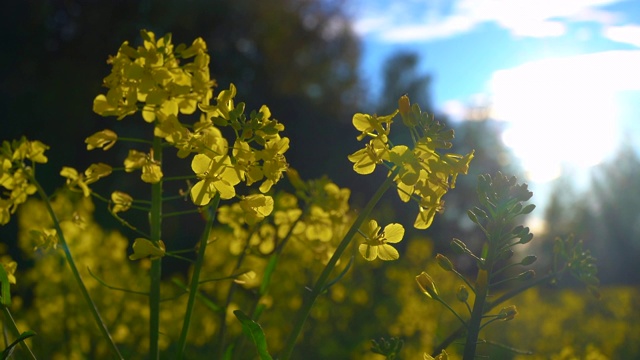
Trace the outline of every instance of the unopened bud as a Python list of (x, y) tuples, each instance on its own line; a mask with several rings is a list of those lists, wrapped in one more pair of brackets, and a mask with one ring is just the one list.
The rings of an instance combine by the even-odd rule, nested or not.
[(513, 256), (514, 252), (509, 248), (500, 253), (499, 255), (499, 259), (502, 260), (507, 260), (511, 258)]
[(520, 264), (524, 266), (527, 266), (533, 264), (537, 259), (538, 258), (534, 255), (530, 255), (523, 258)]
[(417, 276), (416, 275), (416, 280), (423, 293), (429, 297), (435, 299), (439, 298), (436, 286), (432, 279), (426, 272), (423, 272)]
[(453, 269), (453, 265), (451, 261), (445, 256), (441, 254), (437, 254), (436, 257), (437, 262), (440, 267), (446, 271), (452, 271)]
[(410, 102), (409, 98), (406, 94), (402, 96), (401, 96), (398, 102), (399, 111), (402, 117), (408, 116), (410, 111)]
[(512, 306), (505, 307), (501, 309), (498, 315), (498, 318), (504, 321), (508, 321), (514, 319), (518, 312), (515, 305), (510, 305)]
[(523, 236), (519, 242), (521, 244), (525, 244), (529, 242), (533, 239), (533, 234), (531, 233), (527, 233), (527, 234)]
[(461, 302), (466, 302), (469, 296), (469, 293), (465, 285), (460, 285), (460, 286), (457, 293), (456, 294), (457, 299)]
[(527, 271), (522, 273), (517, 276), (517, 279), (521, 281), (524, 281), (529, 280), (535, 277), (535, 271), (533, 270), (529, 270)]
[(456, 254), (460, 255), (468, 253), (468, 249), (464, 243), (460, 240), (455, 238), (450, 243), (451, 248)]

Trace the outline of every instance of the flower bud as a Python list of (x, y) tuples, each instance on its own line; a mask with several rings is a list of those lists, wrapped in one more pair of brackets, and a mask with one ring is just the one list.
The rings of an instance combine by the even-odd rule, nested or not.
[(523, 281), (529, 280), (535, 277), (535, 271), (533, 270), (528, 270), (518, 275), (517, 278), (518, 280)]
[(520, 264), (524, 266), (527, 266), (533, 264), (537, 259), (538, 258), (534, 255), (530, 255), (523, 258)]
[(421, 290), (430, 298), (436, 299), (439, 298), (436, 286), (432, 279), (426, 272), (423, 272), (417, 276), (416, 275), (416, 280)]
[(469, 293), (465, 285), (460, 285), (460, 286), (457, 293), (456, 294), (457, 299), (461, 302), (466, 302), (469, 296)]
[(405, 94), (399, 99), (398, 104), (399, 111), (402, 117), (404, 117), (408, 115), (410, 111), (410, 104), (409, 97)]
[(445, 256), (441, 254), (437, 254), (436, 257), (437, 262), (440, 267), (446, 271), (453, 271), (453, 265), (451, 261)]
[(451, 248), (456, 254), (461, 255), (467, 253), (468, 253), (468, 249), (464, 243), (460, 240), (455, 238), (450, 243)]
[(500, 253), (498, 256), (499, 260), (507, 260), (511, 258), (514, 254), (513, 250), (512, 250), (509, 248)]
[(504, 321), (508, 321), (513, 319), (518, 313), (518, 312), (515, 305), (510, 305), (510, 306), (502, 308), (498, 314), (498, 318)]

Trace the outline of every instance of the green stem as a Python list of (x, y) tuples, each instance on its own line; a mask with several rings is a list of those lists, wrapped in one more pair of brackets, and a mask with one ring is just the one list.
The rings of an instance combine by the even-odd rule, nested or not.
[(220, 201), (220, 194), (216, 193), (209, 208), (206, 209), (207, 213), (207, 219), (203, 233), (200, 240), (200, 245), (198, 251), (198, 255), (191, 280), (188, 300), (182, 329), (178, 345), (178, 354), (177, 359), (179, 360), (183, 358), (188, 333), (196, 297), (198, 293), (198, 289), (201, 270), (204, 262), (205, 253), (213, 223), (215, 219), (215, 215)]
[(438, 301), (446, 307), (451, 313), (455, 315), (464, 327), (466, 328), (467, 324), (465, 320), (450, 306), (446, 302), (439, 298), (435, 300), (437, 300)]
[(310, 293), (306, 294), (303, 304), (297, 315), (291, 332), (286, 342), (281, 358), (284, 360), (290, 359), (297, 339), (308, 316), (317, 298), (325, 289), (325, 285), (332, 271), (335, 267), (339, 259), (361, 226), (368, 217), (385, 192), (389, 189), (400, 169), (396, 167), (389, 175), (366, 205), (336, 249), (334, 253), (317, 280)]
[[(490, 311), (500, 304), (535, 286), (545, 283), (557, 277), (558, 273), (551, 272), (547, 275), (513, 290), (507, 292), (497, 298), (493, 301), (487, 302), (484, 310), (484, 314)], [(436, 356), (449, 346), (454, 341), (462, 336), (466, 328), (462, 326), (460, 326), (438, 345), (434, 349), (432, 356)]]
[(60, 225), (60, 223), (53, 209), (46, 193), (38, 181), (32, 176), (29, 181), (36, 186), (39, 195), (43, 200), (57, 232), (59, 240), (67, 261), (71, 269), (73, 276), (81, 291), (83, 297), (88, 306), (91, 313), (103, 336), (108, 343), (114, 353), (119, 359), (123, 359), (104, 322), (97, 308), (88, 291), (78, 270), (67, 243)]
[(473, 308), (467, 329), (467, 336), (464, 348), (463, 356), (463, 360), (473, 360), (475, 357), (476, 348), (480, 330), (482, 318), (488, 293), (488, 281), (490, 277), (490, 273), (487, 271), (482, 269), (478, 271), (476, 290), (476, 295)]
[[(5, 319), (4, 323), (9, 325), (10, 330), (17, 339), (21, 334), (8, 308), (4, 305), (0, 305), (2, 309)], [(26, 358), (33, 359), (37, 359), (25, 341), (20, 341), (20, 345), (26, 356)]]
[(151, 142), (147, 140), (135, 138), (122, 137), (118, 137), (118, 141), (125, 142), (130, 142), (139, 143), (150, 144)]
[[(258, 321), (261, 313), (258, 309), (260, 301), (268, 292), (270, 287), (272, 277), (278, 264), (278, 261), (286, 245), (293, 235), (293, 231), (299, 222), (307, 215), (310, 210), (311, 206), (307, 203), (304, 207), (300, 215), (290, 227), (287, 233), (281, 242), (276, 248), (270, 258), (269, 263), (274, 262), (274, 264), (270, 271), (265, 272), (263, 279), (261, 282), (260, 290), (253, 300), (250, 310), (249, 315), (254, 321)], [(242, 359), (243, 351), (246, 348), (244, 344), (246, 340), (246, 337), (239, 337), (234, 344), (234, 349), (240, 349), (234, 352), (231, 359)]]
[[(149, 302), (150, 318), (149, 329), (150, 353), (149, 358), (152, 360), (158, 360), (160, 356), (159, 351), (160, 317), (160, 309), (161, 293), (160, 289), (161, 277), (161, 258), (151, 260)], [(151, 194), (151, 209), (149, 217), (150, 221), (150, 240), (156, 245), (161, 239), (162, 203), (162, 180), (152, 185)], [(162, 139), (154, 136), (153, 145), (154, 160), (162, 165)]]

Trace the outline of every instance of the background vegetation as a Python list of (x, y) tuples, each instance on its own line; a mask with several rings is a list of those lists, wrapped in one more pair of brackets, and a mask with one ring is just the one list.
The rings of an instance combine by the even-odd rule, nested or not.
[[(54, 146), (49, 164), (41, 169), (49, 191), (61, 185), (58, 170), (68, 164), (87, 165), (84, 137), (104, 128), (104, 121), (91, 111), (92, 102), (108, 69), (105, 59), (125, 39), (132, 39), (142, 27), (159, 33), (172, 32), (177, 44), (202, 36), (209, 46), (213, 76), (223, 90), (233, 81), (251, 109), (267, 103), (275, 117), (285, 124), (292, 149), (287, 158), (305, 179), (326, 174), (340, 186), (352, 188), (352, 208), (360, 207), (376, 186), (351, 171), (346, 155), (358, 148), (350, 122), (353, 113), (377, 108), (381, 114), (396, 106), (385, 102), (409, 91), (414, 101), (429, 107), (429, 76), (416, 71), (419, 59), (411, 53), (397, 54), (385, 66), (383, 100), (368, 98), (368, 80), (358, 77), (360, 49), (340, 1), (280, 0), (267, 2), (222, 0), (178, 2), (124, 1), (33, 1), (13, 2), (0, 17), (6, 51), (0, 57), (0, 103), (4, 140), (26, 136)], [(632, 358), (640, 356), (638, 292), (640, 243), (640, 159), (629, 147), (608, 163), (595, 169), (588, 189), (572, 189), (569, 181), (560, 179), (546, 211), (547, 232), (537, 233), (531, 247), (536, 253), (549, 248), (553, 237), (575, 233), (599, 260), (602, 300), (593, 300), (580, 289), (564, 290), (571, 282), (526, 293), (514, 302), (520, 310), (517, 320), (490, 329), (491, 337), (518, 348), (534, 350), (537, 358)], [(417, 358), (444, 337), (456, 320), (433, 304), (425, 302), (414, 283), (414, 275), (425, 270), (436, 277), (442, 293), (455, 293), (458, 282), (439, 271), (429, 258), (446, 247), (452, 237), (471, 239), (480, 237), (464, 214), (475, 202), (476, 175), (499, 170), (523, 178), (516, 162), (500, 141), (501, 123), (488, 119), (448, 124), (456, 129), (456, 153), (477, 152), (469, 175), (459, 179), (457, 188), (446, 196), (447, 211), (426, 231), (416, 232), (400, 244), (401, 262), (358, 265), (317, 304), (297, 351), (298, 356), (310, 359), (344, 358), (379, 359), (369, 351), (371, 338), (399, 336), (405, 339), (405, 358)], [(64, 263), (52, 257), (36, 257), (15, 221), (0, 229), (1, 242), (19, 264), (20, 281), (16, 289), (15, 315), (22, 326), (34, 329), (40, 335), (32, 343), (35, 351), (63, 358), (97, 358), (108, 351), (96, 343), (96, 327), (86, 315)], [(80, 264), (85, 264), (107, 281), (119, 280), (122, 287), (142, 288), (146, 281), (137, 267), (146, 263), (120, 266), (131, 249), (126, 233), (115, 232), (119, 225), (98, 207), (94, 215), (102, 227), (92, 224), (91, 236), (79, 234), (73, 245)], [(90, 289), (109, 320), (123, 325), (114, 331), (117, 342), (125, 344), (131, 358), (144, 354), (146, 317), (142, 299), (106, 288), (89, 278)], [(277, 333), (300, 300), (291, 295), (288, 303), (273, 305), (263, 325), (275, 352), (286, 334)], [(195, 325), (200, 335), (192, 346), (192, 356), (207, 355), (216, 333), (217, 314), (203, 307)], [(295, 294), (313, 276), (296, 272), (297, 257), (279, 267), (277, 295)], [(410, 227), (414, 217), (403, 213), (391, 196), (379, 211), (382, 219), (398, 221)], [(31, 202), (21, 210), (21, 222), (38, 221), (38, 204)], [(175, 263), (165, 275), (169, 292), (171, 278), (185, 276), (186, 270)], [(167, 304), (162, 322), (169, 324), (183, 315), (170, 309), (184, 307)], [(195, 245), (198, 235), (176, 225), (174, 232)], [(212, 273), (221, 265), (219, 254), (208, 254)], [(81, 202), (89, 215), (94, 205)], [(136, 131), (124, 122), (117, 125)], [(165, 328), (166, 334), (180, 330)], [(498, 352), (500, 358), (513, 356)], [(47, 282), (38, 281), (47, 273)]]

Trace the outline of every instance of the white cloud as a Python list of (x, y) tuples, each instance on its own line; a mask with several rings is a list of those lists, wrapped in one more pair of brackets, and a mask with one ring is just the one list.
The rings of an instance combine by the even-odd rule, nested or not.
[(640, 47), (640, 25), (626, 25), (624, 26), (611, 26), (606, 28), (603, 35), (613, 41), (631, 44)]
[(516, 25), (511, 27), (511, 33), (518, 36), (529, 37), (554, 37), (564, 35), (566, 31), (566, 27), (564, 23), (557, 21), (550, 21), (528, 22), (525, 21)]
[(509, 31), (516, 36), (539, 37), (559, 36), (565, 34), (567, 21), (595, 21), (608, 25), (615, 22), (620, 18), (615, 14), (598, 8), (621, 0), (458, 0), (452, 5), (448, 2), (402, 2), (406, 6), (399, 6), (397, 1), (387, 8), (379, 7), (371, 11), (372, 16), (364, 15), (353, 23), (356, 32), (362, 35), (375, 35), (385, 42), (398, 42), (427, 41), (445, 38), (470, 31), (480, 24), (492, 22)]
[(443, 21), (433, 24), (424, 24), (408, 25), (400, 27), (392, 28), (380, 35), (381, 39), (388, 42), (412, 42), (418, 40), (423, 40), (444, 38), (471, 30), (476, 24), (471, 18), (460, 16), (454, 16), (443, 19)]
[(441, 111), (445, 113), (451, 120), (456, 121), (461, 121), (465, 119), (467, 111), (467, 107), (462, 101), (458, 100), (449, 100), (444, 103), (441, 108)]
[(640, 91), (640, 50), (634, 51), (612, 51), (529, 62), (520, 66), (495, 72), (490, 82), (492, 91), (492, 118), (510, 122), (510, 129), (504, 136), (504, 140), (521, 159), (533, 178), (548, 180), (558, 175), (561, 168), (567, 166), (586, 168), (600, 162), (613, 151), (617, 142), (618, 107), (615, 96), (621, 91)]

